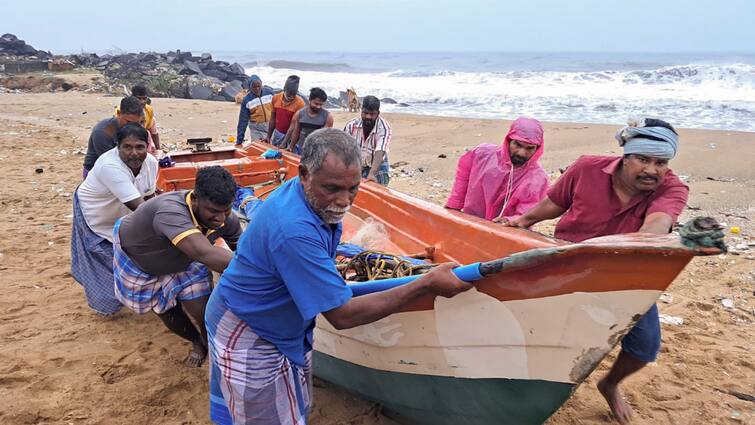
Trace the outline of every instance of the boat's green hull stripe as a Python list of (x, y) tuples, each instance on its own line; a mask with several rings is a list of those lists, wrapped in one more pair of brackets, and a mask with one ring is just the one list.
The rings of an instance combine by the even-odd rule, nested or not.
[(381, 404), (406, 418), (410, 423), (444, 425), (540, 424), (555, 412), (570, 396), (575, 385), (539, 380), (507, 379), (475, 379), (413, 374), (377, 370), (347, 362), (315, 351), (313, 360), (315, 374), (325, 380)]

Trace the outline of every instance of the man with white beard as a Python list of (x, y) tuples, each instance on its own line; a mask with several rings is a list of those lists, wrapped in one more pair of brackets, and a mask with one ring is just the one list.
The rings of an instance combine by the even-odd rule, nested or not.
[(357, 194), (361, 178), (360, 150), (354, 139), (343, 131), (327, 128), (312, 132), (302, 151), (298, 177), (291, 179), (275, 191), (255, 213), (254, 219), (239, 241), (237, 252), (212, 294), (205, 314), (210, 352), (210, 419), (217, 424), (252, 424), (257, 425), (306, 424), (312, 396), (311, 360), (315, 319), (320, 313), (337, 329), (350, 328), (382, 319), (424, 295), (451, 297), (473, 286), (458, 279), (451, 271), (453, 264), (440, 265), (412, 283), (385, 291), (353, 298), (352, 293), (336, 269), (334, 260), (342, 229), (341, 222)]

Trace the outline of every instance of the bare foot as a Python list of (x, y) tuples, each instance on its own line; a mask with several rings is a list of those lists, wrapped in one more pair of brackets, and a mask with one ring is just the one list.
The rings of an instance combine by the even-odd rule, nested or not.
[(598, 382), (597, 387), (607, 402), (614, 416), (620, 424), (630, 424), (632, 417), (632, 408), (625, 400), (618, 386), (607, 383), (605, 378)]
[(190, 367), (200, 367), (203, 363), (206, 358), (207, 354), (207, 350), (205, 346), (198, 342), (194, 342), (192, 349), (185, 361), (186, 365)]

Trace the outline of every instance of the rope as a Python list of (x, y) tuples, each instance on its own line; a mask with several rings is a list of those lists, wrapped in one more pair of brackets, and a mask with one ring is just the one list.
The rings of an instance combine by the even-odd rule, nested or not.
[(714, 247), (719, 249), (724, 252), (727, 252), (727, 247), (724, 241), (723, 227), (713, 218), (709, 217), (697, 217), (680, 228), (679, 233), (682, 239), (683, 244), (692, 249), (708, 247)]
[(425, 273), (435, 266), (435, 264), (426, 264), (418, 265), (404, 259), (400, 256), (384, 252), (371, 250), (365, 250), (350, 258), (342, 257), (339, 261), (337, 268), (345, 279), (352, 281), (361, 281), (376, 280), (409, 276)]

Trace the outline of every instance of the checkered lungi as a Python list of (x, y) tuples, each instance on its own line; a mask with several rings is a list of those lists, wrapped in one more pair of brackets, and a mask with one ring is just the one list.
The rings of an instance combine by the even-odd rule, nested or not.
[(306, 425), (311, 402), (312, 384), (311, 352), (306, 355), (306, 367), (302, 368), (294, 364), (271, 343), (259, 337), (239, 318), (226, 308), (221, 295), (215, 291), (208, 303), (205, 318), (208, 335), (210, 366), (210, 420), (219, 425)]
[(97, 312), (103, 315), (111, 315), (119, 311), (122, 306), (114, 294), (113, 281), (113, 247), (111, 242), (92, 231), (86, 222), (79, 203), (77, 192), (73, 194), (73, 217), (71, 241), (71, 274), (74, 279), (81, 284), (84, 290), (88, 305)]
[(116, 299), (140, 315), (151, 310), (160, 315), (176, 306), (177, 301), (186, 301), (209, 295), (212, 289), (212, 275), (206, 266), (197, 262), (192, 262), (186, 271), (156, 276), (142, 271), (128, 256), (123, 250), (120, 243), (119, 235), (120, 219), (114, 226), (113, 262), (115, 290)]

